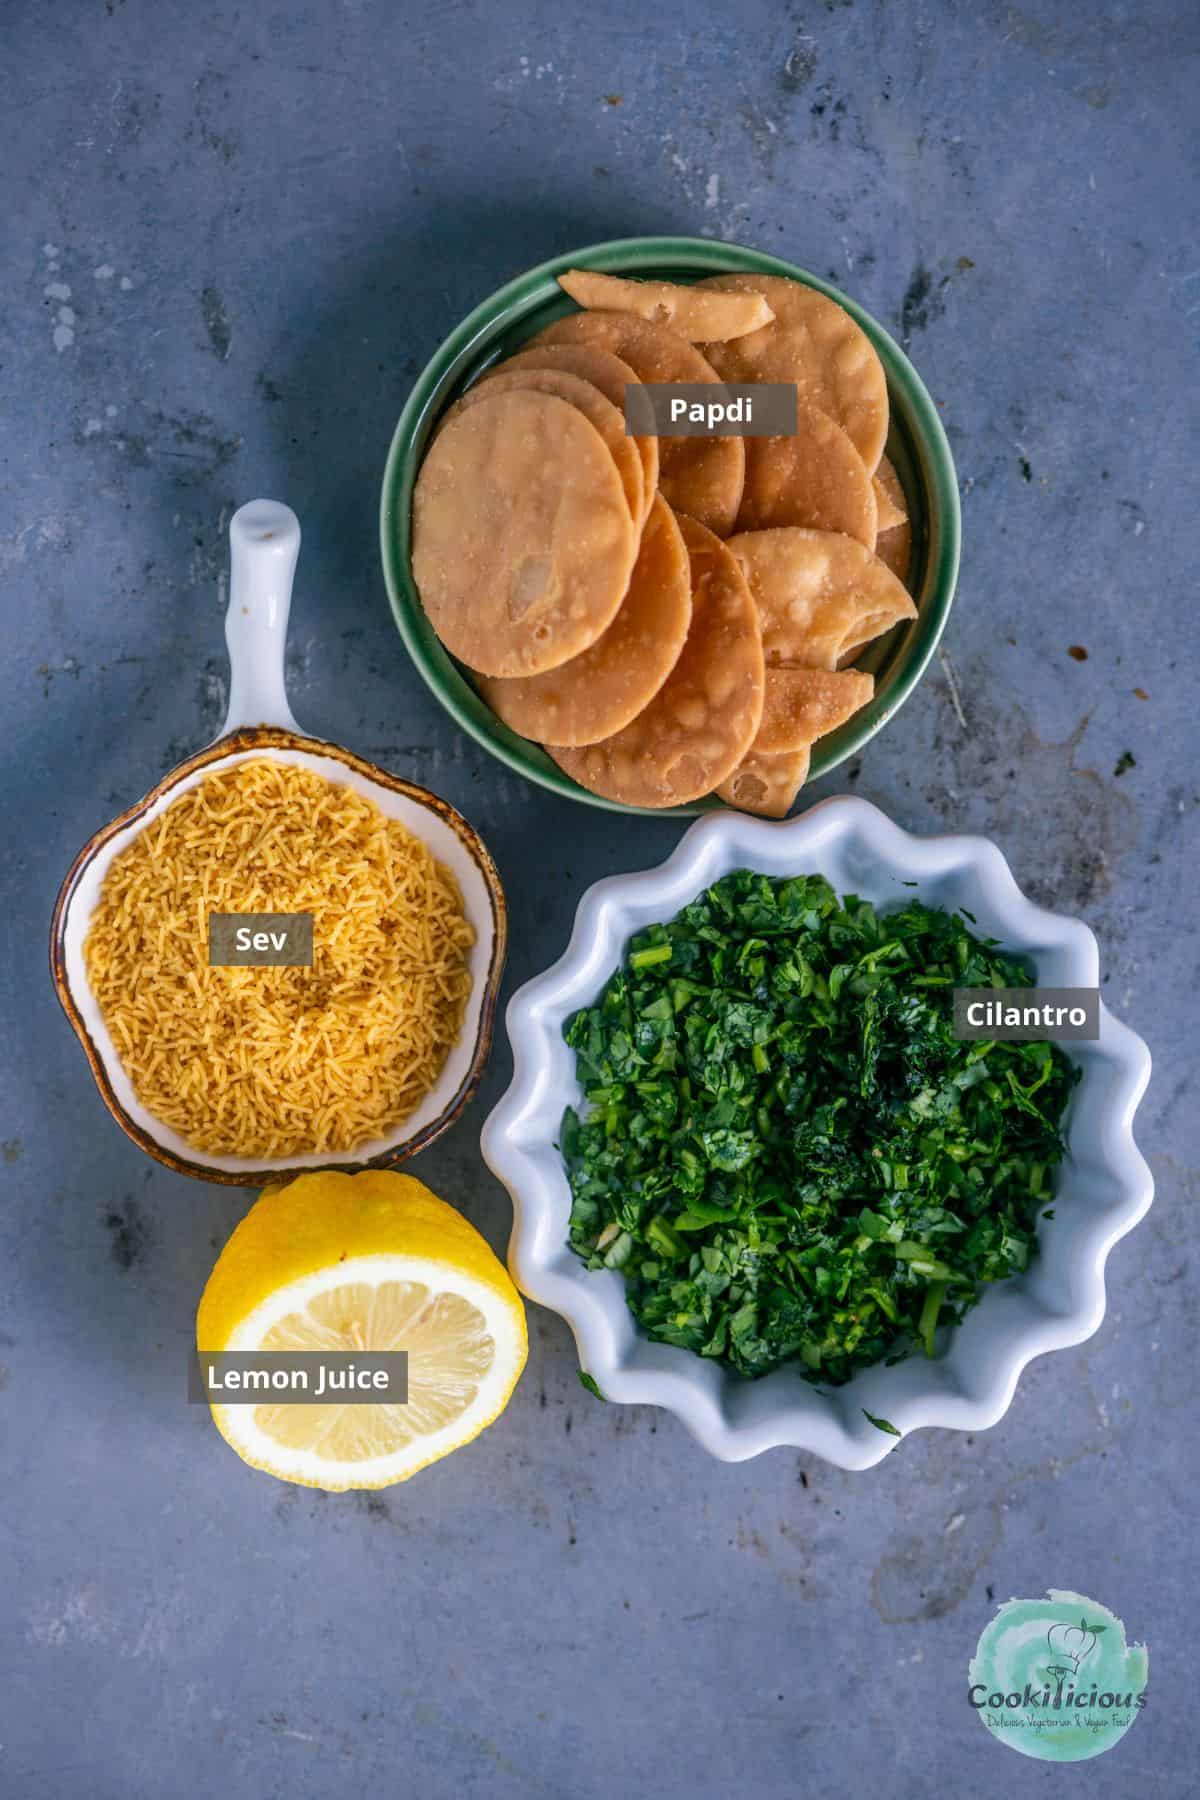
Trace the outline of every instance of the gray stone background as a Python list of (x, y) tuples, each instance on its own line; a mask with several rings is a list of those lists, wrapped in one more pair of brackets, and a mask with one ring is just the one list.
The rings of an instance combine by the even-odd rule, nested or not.
[[(1197, 12), (1186, 0), (662, 3), (303, 0), (258, 6), (160, 0), (8, 0), (1, 62), (4, 678), (4, 1063), (0, 1113), (0, 1795), (335, 1797), (373, 1791), (494, 1796), (961, 1794), (1195, 1792), (1196, 1169), (1196, 821), (1194, 483), (1200, 260), (1195, 241)], [(1092, 1342), (1029, 1368), (1008, 1417), (984, 1436), (921, 1433), (870, 1474), (848, 1477), (792, 1452), (722, 1467), (663, 1415), (599, 1405), (580, 1388), (568, 1330), (534, 1309), (529, 1370), (504, 1418), (473, 1447), (384, 1496), (327, 1498), (245, 1471), (184, 1396), (184, 1360), (199, 1291), (246, 1198), (169, 1175), (111, 1125), (45, 975), (46, 928), (57, 885), (83, 839), (215, 730), (225, 694), (221, 591), (230, 509), (260, 492), (291, 501), (305, 526), (290, 656), (291, 698), (304, 725), (439, 789), (485, 833), (508, 884), (516, 924), (510, 985), (558, 955), (583, 886), (604, 872), (659, 860), (679, 825), (621, 821), (522, 784), (455, 731), (412, 671), (388, 615), (376, 548), (377, 489), (391, 429), (414, 375), (457, 318), (521, 268), (578, 244), (643, 231), (706, 234), (771, 249), (841, 283), (902, 338), (941, 406), (962, 479), (965, 560), (943, 661), (867, 754), (820, 790), (852, 788), (919, 832), (962, 827), (992, 834), (1031, 893), (1094, 924), (1110, 1003), (1151, 1041), (1157, 1069), (1139, 1125), (1160, 1189), (1150, 1219), (1112, 1255), (1109, 1316)], [(1151, 1706), (1115, 1752), (1072, 1772), (1011, 1758), (966, 1706), (966, 1664), (996, 1598), (1070, 1586), (1112, 1607), (1151, 1651)], [(478, 1159), (477, 1128), (509, 1076), (502, 1039), (481, 1097), (418, 1171), (503, 1246), (510, 1207)]]

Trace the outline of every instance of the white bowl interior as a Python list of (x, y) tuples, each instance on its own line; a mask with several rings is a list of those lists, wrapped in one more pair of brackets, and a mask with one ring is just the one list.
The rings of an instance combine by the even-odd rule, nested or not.
[[(114, 834), (82, 872), (69, 899), (63, 930), (65, 966), (70, 991), (87, 1030), (102, 1059), (115, 1096), (126, 1113), (154, 1142), (181, 1159), (227, 1173), (365, 1164), (415, 1138), (450, 1106), (468, 1078), (479, 1034), (495, 937), (491, 895), (483, 873), (464, 842), (435, 809), (366, 777), (334, 756), (273, 746), (231, 753), (174, 782), (135, 823)], [(437, 1082), (414, 1111), (385, 1136), (365, 1143), (352, 1152), (299, 1154), (281, 1158), (242, 1158), (203, 1153), (157, 1119), (139, 1101), (117, 1053), (87, 979), (82, 947), (111, 861), (177, 797), (217, 771), (263, 757), (304, 768), (361, 794), (428, 844), (434, 855), (455, 874), (476, 939), (470, 958), (472, 989), (460, 1033)]]
[(484, 1157), (512, 1194), (515, 1216), (509, 1263), (526, 1294), (564, 1315), (574, 1330), (582, 1362), (609, 1399), (667, 1405), (716, 1455), (736, 1460), (781, 1443), (810, 1449), (849, 1469), (878, 1462), (898, 1440), (870, 1423), (866, 1412), (888, 1419), (901, 1432), (929, 1423), (978, 1430), (1002, 1416), (1029, 1357), (1082, 1339), (1097, 1327), (1104, 1310), (1103, 1264), (1109, 1248), (1147, 1210), (1152, 1194), (1149, 1172), (1133, 1141), (1130, 1121), (1149, 1075), (1149, 1054), (1139, 1040), (1102, 1008), (1100, 1041), (1063, 1046), (1082, 1071), (1064, 1122), (1067, 1152), (1058, 1173), (1052, 1219), (1039, 1221), (1039, 1256), (1028, 1273), (991, 1288), (958, 1330), (942, 1330), (938, 1356), (865, 1370), (841, 1388), (822, 1390), (788, 1367), (752, 1382), (688, 1351), (647, 1341), (631, 1317), (617, 1271), (588, 1271), (567, 1245), (571, 1195), (557, 1144), (563, 1109), (583, 1098), (561, 1029), (572, 1012), (595, 999), (633, 932), (672, 915), (719, 876), (744, 866), (770, 874), (820, 873), (840, 895), (854, 893), (889, 911), (913, 899), (974, 914), (973, 929), (1027, 959), (1040, 986), (1097, 986), (1098, 948), (1087, 926), (1036, 907), (1021, 894), (998, 848), (980, 837), (912, 837), (862, 800), (833, 799), (778, 825), (727, 812), (699, 820), (660, 868), (600, 881), (582, 898), (569, 948), (559, 962), (513, 997), (507, 1017), (515, 1064), (514, 1083), (484, 1126)]

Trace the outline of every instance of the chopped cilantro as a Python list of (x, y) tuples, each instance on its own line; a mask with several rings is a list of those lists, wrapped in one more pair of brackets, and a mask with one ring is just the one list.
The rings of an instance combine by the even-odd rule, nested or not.
[(667, 923), (652, 926), (632, 938), (625, 965), (565, 1028), (588, 1105), (564, 1115), (561, 1144), (573, 1196), (569, 1241), (590, 1269), (620, 1269), (633, 1314), (650, 1337), (709, 1356), (752, 1378), (793, 1360), (810, 1379), (838, 1385), (866, 1366), (936, 1349), (935, 1332), (960, 1320), (990, 1283), (1025, 1270), (1036, 1254), (1036, 1222), (1052, 1191), (1046, 1178), (1063, 1154), (1058, 1125), (1076, 1074), (1060, 1050), (1047, 1043), (969, 1043), (952, 1036), (952, 988), (1029, 985), (1022, 964), (971, 934), (961, 917), (913, 901), (882, 917), (853, 895), (840, 900), (821, 877), (774, 878), (743, 870), (724, 877)]

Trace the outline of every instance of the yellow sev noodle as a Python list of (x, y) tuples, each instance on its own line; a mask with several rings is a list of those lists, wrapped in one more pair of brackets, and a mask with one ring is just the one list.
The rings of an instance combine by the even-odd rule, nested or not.
[[(454, 876), (434, 858), (427, 845), (361, 795), (298, 766), (263, 758), (214, 773), (174, 801), (112, 861), (83, 950), (88, 977), (120, 1059), (143, 1106), (202, 1152), (252, 1157), (348, 1151), (389, 1131), (412, 1111), (436, 1081), (460, 1029), (471, 986), (467, 957), (474, 938)], [(209, 966), (208, 921), (211, 912), (310, 912), (313, 917), (313, 967)]]

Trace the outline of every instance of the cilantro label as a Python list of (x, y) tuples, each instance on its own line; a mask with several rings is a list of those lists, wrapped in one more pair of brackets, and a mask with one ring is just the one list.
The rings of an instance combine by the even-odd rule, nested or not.
[(1050, 1589), (1044, 1600), (1012, 1599), (1002, 1604), (983, 1632), (969, 1667), (968, 1701), (990, 1733), (1012, 1749), (1040, 1761), (1070, 1762), (1092, 1758), (1113, 1747), (1148, 1703), (1148, 1654), (1144, 1645), (1127, 1645), (1123, 1622), (1101, 1605), (1074, 1592)]
[(962, 1041), (1024, 1042), (1045, 1041), (1097, 1041), (1100, 1035), (1099, 988), (972, 988), (955, 988), (953, 994), (953, 1036)]

